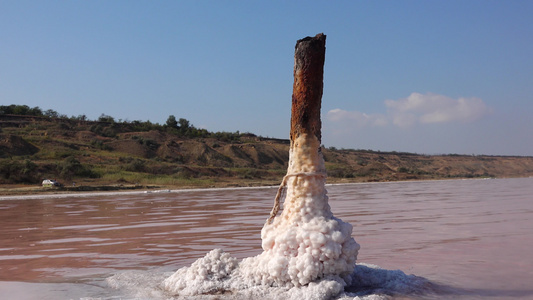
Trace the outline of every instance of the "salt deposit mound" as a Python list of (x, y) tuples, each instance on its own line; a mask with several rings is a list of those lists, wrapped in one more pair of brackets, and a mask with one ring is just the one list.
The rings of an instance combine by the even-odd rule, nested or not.
[(263, 253), (240, 261), (219, 250), (214, 250), (188, 267), (179, 270), (163, 282), (164, 289), (174, 295), (189, 296), (249, 289), (257, 286), (289, 288), (307, 286), (326, 291), (324, 296), (334, 296), (341, 292), (345, 286), (351, 284), (351, 276), (355, 267), (359, 246), (351, 236), (353, 226), (333, 216), (328, 203), (325, 186), (325, 174), (324, 161), (321, 154), (318, 150), (320, 146), (316, 137), (303, 134), (296, 139), (290, 153), (290, 161), (287, 175), (284, 180), (287, 186), (286, 197), (283, 211), (280, 216), (266, 222), (261, 232)]

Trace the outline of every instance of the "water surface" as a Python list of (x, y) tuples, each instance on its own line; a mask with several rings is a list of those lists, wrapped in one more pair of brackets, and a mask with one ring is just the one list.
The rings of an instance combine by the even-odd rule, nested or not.
[[(145, 272), (140, 282), (157, 281), (179, 268), (190, 264), (214, 248), (220, 248), (239, 258), (257, 255), (261, 252), (260, 231), (271, 209), (277, 188), (249, 188), (241, 189), (206, 190), (139, 193), (42, 196), (32, 197), (0, 197), (0, 290), (6, 299), (76, 299), (87, 298), (124, 299), (130, 296), (107, 286), (105, 279), (128, 270)], [(423, 277), (443, 287), (441, 294), (427, 296), (441, 298), (533, 299), (533, 178), (516, 179), (462, 180), (335, 185), (327, 187), (333, 214), (354, 226), (353, 236), (361, 246), (358, 261)]]

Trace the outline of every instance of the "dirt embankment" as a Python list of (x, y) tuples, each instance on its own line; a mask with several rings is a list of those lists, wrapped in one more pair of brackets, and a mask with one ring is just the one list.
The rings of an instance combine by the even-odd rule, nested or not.
[[(15, 185), (38, 185), (44, 178), (55, 178), (73, 190), (81, 190), (99, 186), (120, 188), (169, 186), (174, 187), (246, 186), (279, 183), (287, 168), (289, 140), (262, 138), (252, 134), (226, 133), (208, 133), (204, 131), (186, 131), (153, 124), (78, 121), (74, 120), (0, 115), (0, 180), (3, 190), (14, 190)], [(501, 177), (524, 177), (533, 176), (533, 157), (505, 156), (439, 155), (434, 156), (395, 152), (379, 152), (363, 150), (338, 150), (326, 147), (323, 151), (330, 182), (355, 182), (458, 178)]]

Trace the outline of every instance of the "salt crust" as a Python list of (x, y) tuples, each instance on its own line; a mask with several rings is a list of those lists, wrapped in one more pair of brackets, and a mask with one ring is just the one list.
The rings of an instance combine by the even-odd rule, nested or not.
[[(261, 232), (263, 253), (255, 257), (246, 258), (240, 262), (218, 249), (213, 250), (187, 268), (182, 268), (162, 282), (164, 289), (173, 295), (190, 296), (239, 290), (262, 286), (283, 288), (287, 290), (288, 295), (297, 294), (301, 296), (301, 292), (305, 290), (316, 296), (307, 299), (328, 299), (340, 293), (346, 285), (351, 285), (358, 252), (360, 247), (351, 236), (353, 226), (333, 216), (329, 205), (325, 187), (325, 166), (317, 137), (302, 134), (292, 142), (289, 161), (286, 196), (283, 212), (270, 223), (266, 223)], [(291, 174), (306, 174), (292, 177)]]
[[(223, 264), (233, 265), (236, 260), (219, 249), (214, 249), (206, 255), (207, 260), (202, 259), (197, 260), (202, 262), (188, 268), (183, 268), (178, 271), (174, 279), (184, 285), (191, 294), (185, 294), (180, 292), (180, 296), (162, 289), (161, 282), (173, 273), (133, 270), (121, 272), (106, 279), (107, 285), (122, 292), (121, 296), (113, 299), (187, 300), (244, 300), (253, 299), (257, 300), (278, 299), (290, 299), (299, 300), (303, 299), (374, 300), (391, 299), (397, 297), (411, 299), (417, 296), (424, 296), (423, 298), (437, 299), (441, 296), (446, 295), (450, 296), (449, 291), (445, 290), (440, 291), (440, 287), (423, 278), (412, 275), (407, 275), (399, 270), (387, 270), (371, 264), (358, 264), (352, 274), (352, 285), (343, 288), (343, 284), (334, 276), (329, 276), (300, 287), (272, 287), (260, 285), (248, 287), (243, 278), (236, 276), (234, 272), (227, 276), (222, 275), (216, 271), (226, 272)], [(199, 268), (206, 271), (208, 273), (199, 272)], [(199, 273), (203, 273), (203, 276), (195, 276)], [(192, 274), (194, 279), (190, 279)]]

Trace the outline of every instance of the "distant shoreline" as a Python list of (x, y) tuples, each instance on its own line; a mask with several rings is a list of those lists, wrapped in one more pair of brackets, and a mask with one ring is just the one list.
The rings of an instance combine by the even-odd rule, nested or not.
[(202, 191), (218, 191), (231, 190), (254, 189), (269, 189), (278, 188), (278, 186), (270, 185), (258, 186), (243, 186), (237, 187), (233, 186), (221, 187), (198, 187), (182, 188), (174, 187), (176, 188), (151, 187), (147, 188), (140, 187), (137, 189), (128, 191), (119, 189), (108, 191), (97, 190), (80, 192), (64, 191), (59, 190), (53, 191), (46, 191), (37, 193), (15, 194), (5, 194), (0, 195), (0, 201), (5, 200), (26, 200), (46, 198), (57, 198), (80, 197), (103, 196), (128, 195), (154, 194), (165, 193), (178, 193)]
[[(67, 191), (58, 189), (54, 190), (46, 190), (40, 189), (36, 192), (27, 191), (23, 193), (14, 191), (10, 193), (0, 185), (0, 201), (9, 200), (29, 200), (47, 198), (58, 198), (104, 196), (129, 195), (154, 194), (165, 193), (183, 193), (203, 191), (224, 191), (250, 189), (277, 189), (280, 185), (264, 185), (242, 186), (228, 186), (196, 187), (181, 187), (177, 186), (169, 187), (145, 186), (139, 186), (134, 189), (110, 189), (106, 190), (98, 189), (106, 186), (94, 187), (94, 190), (77, 191)], [(435, 179), (405, 180), (397, 181), (383, 181), (361, 182), (335, 182), (327, 183), (326, 186), (352, 185), (386, 183), (409, 183), (433, 181), (466, 180), (480, 180), (501, 179), (524, 178), (533, 178), (530, 176), (525, 177), (512, 177), (490, 178), (459, 178), (447, 179), (449, 178)]]

